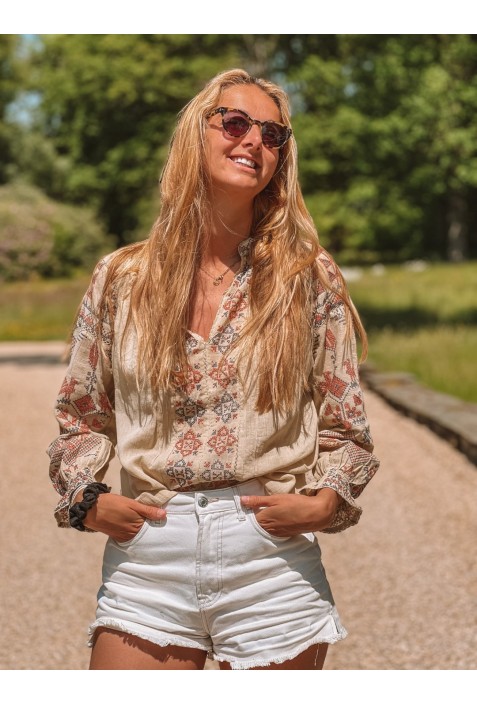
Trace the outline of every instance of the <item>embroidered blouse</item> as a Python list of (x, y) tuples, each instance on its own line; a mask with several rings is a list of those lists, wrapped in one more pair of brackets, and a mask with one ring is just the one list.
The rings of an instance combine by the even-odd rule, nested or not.
[[(215, 488), (258, 478), (267, 494), (294, 492), (313, 496), (319, 488), (331, 487), (344, 499), (331, 526), (324, 532), (337, 532), (357, 523), (362, 510), (355, 501), (380, 465), (375, 457), (359, 381), (355, 338), (346, 340), (345, 306), (336, 294), (318, 285), (313, 308), (313, 391), (305, 393), (296, 414), (256, 413), (254, 393), (246, 394), (236, 368), (238, 351), (230, 347), (243, 328), (249, 308), (250, 256), (252, 237), (239, 245), (242, 266), (222, 300), (207, 341), (189, 331), (186, 342), (189, 365), (188, 383), (181, 390), (171, 391), (159, 406), (150, 393), (137, 386), (136, 343), (131, 335), (120, 355), (119, 344), (128, 309), (128, 293), (119, 296), (114, 321), (102, 320), (98, 333), (99, 302), (110, 256), (99, 261), (81, 305), (74, 330), (69, 365), (54, 409), (61, 433), (49, 446), (50, 477), (61, 498), (54, 512), (59, 526), (69, 527), (68, 508), (76, 493), (91, 481), (101, 481), (116, 451), (121, 465), (121, 493), (144, 503), (161, 506), (178, 492)], [(324, 253), (319, 254), (332, 279), (336, 277), (336, 264)]]

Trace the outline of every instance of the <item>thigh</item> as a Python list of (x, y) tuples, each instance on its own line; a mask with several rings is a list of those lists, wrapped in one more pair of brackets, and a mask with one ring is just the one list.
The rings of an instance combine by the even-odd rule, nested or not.
[(97, 629), (91, 657), (90, 666), (91, 670), (197, 670), (203, 669), (206, 658), (206, 652), (199, 649), (176, 646), (161, 646), (130, 634), (101, 627)]
[[(310, 647), (296, 657), (281, 663), (272, 663), (268, 666), (248, 668), (255, 670), (322, 670), (328, 649), (328, 643), (320, 643)], [(227, 662), (223, 662), (218, 664), (221, 670), (230, 670), (232, 666)]]
[[(266, 533), (257, 523), (253, 513), (245, 512), (246, 520), (231, 526), (224, 519), (222, 548), (222, 589), (220, 595), (206, 610), (216, 660), (231, 663), (232, 669), (252, 669), (279, 664), (278, 669), (319, 669), (320, 648), (315, 666), (317, 643), (333, 643), (345, 637), (346, 632), (341, 624), (321, 560), (321, 552), (315, 536), (310, 533), (287, 539), (277, 539)], [(298, 655), (307, 652), (307, 657)]]

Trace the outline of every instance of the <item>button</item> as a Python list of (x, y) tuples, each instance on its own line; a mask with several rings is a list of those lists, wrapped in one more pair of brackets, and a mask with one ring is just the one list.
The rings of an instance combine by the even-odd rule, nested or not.
[(209, 503), (207, 498), (203, 496), (202, 496), (198, 499), (198, 503), (199, 507), (204, 508), (209, 504), (207, 503)]

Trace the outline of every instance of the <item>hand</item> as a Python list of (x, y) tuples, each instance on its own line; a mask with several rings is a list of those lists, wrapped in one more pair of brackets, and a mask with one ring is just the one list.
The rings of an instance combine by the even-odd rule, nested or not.
[[(87, 528), (104, 533), (119, 542), (125, 542), (131, 540), (138, 532), (146, 519), (158, 521), (166, 517), (166, 510), (157, 507), (143, 504), (135, 500), (115, 494), (103, 493), (98, 496), (98, 500), (88, 511), (83, 523)], [(75, 497), (75, 503), (82, 500), (82, 491)]]
[(269, 496), (242, 496), (241, 501), (243, 506), (253, 509), (256, 515), (257, 521), (264, 530), (274, 536), (281, 537), (288, 537), (302, 533), (319, 531), (329, 527), (332, 523), (338, 507), (342, 500), (340, 496), (333, 489), (323, 488), (313, 497), (295, 494), (276, 494)]

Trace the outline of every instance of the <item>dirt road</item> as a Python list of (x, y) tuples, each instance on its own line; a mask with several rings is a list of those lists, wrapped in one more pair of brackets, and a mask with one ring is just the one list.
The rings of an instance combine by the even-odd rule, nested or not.
[[(361, 498), (364, 512), (359, 525), (341, 534), (320, 536), (324, 562), (343, 623), (351, 635), (330, 649), (325, 668), (333, 670), (378, 669), (475, 669), (477, 665), (477, 564), (475, 547), (477, 534), (477, 468), (432, 432), (397, 413), (369, 391), (366, 400), (381, 468)], [(57, 363), (58, 345), (48, 344), (30, 347), (20, 345), (0, 346), (0, 414), (2, 471), (0, 489), (2, 505), (1, 565), (2, 630), (0, 668), (22, 670), (87, 669), (90, 651), (85, 647), (87, 626), (94, 614), (96, 591), (99, 585), (104, 536), (57, 528), (51, 512), (57, 498), (48, 480), (46, 448), (57, 432), (51, 409), (65, 369)], [(117, 479), (108, 474), (108, 481), (117, 487)]]

